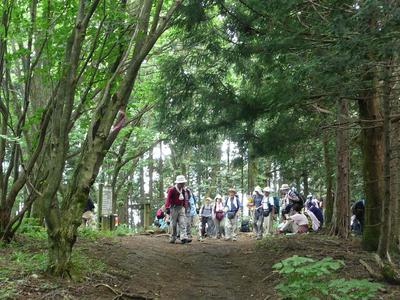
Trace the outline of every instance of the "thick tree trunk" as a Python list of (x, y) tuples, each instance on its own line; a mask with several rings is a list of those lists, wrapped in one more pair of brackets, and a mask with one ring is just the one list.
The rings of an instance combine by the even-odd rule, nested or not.
[(391, 160), (391, 142), (390, 138), (391, 126), (390, 116), (391, 110), (390, 104), (391, 88), (389, 81), (391, 77), (391, 66), (383, 66), (383, 86), (382, 90), (383, 114), (383, 127), (384, 155), (383, 168), (384, 194), (381, 217), (381, 222), (382, 222), (379, 242), (378, 251), (379, 256), (384, 259), (391, 258), (389, 254), (392, 241), (392, 217), (394, 217), (394, 204), (391, 200), (391, 172), (390, 168)]
[(348, 102), (345, 98), (338, 101), (338, 126), (336, 133), (336, 149), (337, 167), (336, 196), (334, 204), (334, 209), (331, 230), (331, 234), (336, 235), (342, 238), (347, 238), (349, 234), (350, 216), (349, 217), (350, 210), (349, 206), (350, 198), (350, 188), (349, 181), (350, 161), (349, 138), (349, 131), (341, 126), (347, 122), (349, 113)]
[[(378, 248), (380, 233), (382, 207), (384, 191), (383, 190), (383, 144), (382, 123), (379, 121), (382, 117), (380, 109), (380, 102), (375, 89), (372, 89), (365, 94), (363, 99), (358, 101), (359, 107), (359, 114), (362, 126), (361, 137), (361, 145), (363, 156), (363, 167), (364, 185), (366, 198), (365, 219), (365, 224), (363, 234), (363, 248), (370, 251), (376, 251)], [(373, 79), (369, 78), (370, 82)]]
[(331, 225), (332, 221), (334, 203), (333, 194), (333, 168), (330, 154), (329, 149), (329, 141), (328, 132), (324, 130), (323, 135), (323, 152), (325, 168), (326, 176), (325, 174), (326, 186), (326, 196), (323, 202), (324, 210), (324, 220), (325, 226), (329, 227)]
[[(397, 250), (400, 250), (400, 213), (399, 209), (400, 205), (400, 142), (400, 118), (392, 119), (391, 138), (391, 143), (392, 145), (391, 150), (392, 152), (390, 166), (390, 185), (391, 189), (390, 194), (391, 200), (390, 200), (393, 205), (392, 220), (392, 238), (394, 243), (397, 247)], [(398, 94), (399, 84), (397, 83), (394, 87), (394, 95), (391, 99), (392, 101), (392, 107), (391, 114), (396, 115), (400, 115), (400, 101), (398, 101)]]

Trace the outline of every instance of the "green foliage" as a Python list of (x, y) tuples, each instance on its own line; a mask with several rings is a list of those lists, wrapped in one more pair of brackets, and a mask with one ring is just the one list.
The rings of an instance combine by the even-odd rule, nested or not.
[(17, 293), (16, 285), (15, 282), (14, 282), (8, 278), (3, 278), (1, 275), (1, 271), (0, 273), (0, 299), (15, 299), (15, 297)]
[(26, 236), (39, 239), (46, 239), (47, 237), (47, 232), (45, 228), (40, 224), (40, 220), (39, 220), (35, 218), (24, 218), (19, 228), (18, 227), (18, 232), (23, 234)]
[(105, 237), (109, 237), (126, 236), (134, 233), (137, 231), (130, 229), (127, 225), (124, 224), (117, 226), (115, 230), (109, 231), (111, 230), (100, 230), (94, 229), (90, 227), (83, 227), (79, 228), (79, 236), (90, 239), (95, 239)]
[(27, 273), (41, 272), (45, 271), (47, 264), (47, 253), (45, 252), (32, 253), (22, 250), (17, 250), (12, 253), (9, 258), (14, 265), (20, 269)]
[(331, 257), (327, 257), (321, 260), (317, 261), (311, 258), (305, 257), (301, 257), (296, 255), (279, 262), (272, 267), (279, 272), (284, 277), (284, 281), (276, 286), (278, 293), (286, 299), (292, 299), (305, 300), (311, 299), (315, 300), (322, 299), (348, 300), (355, 299), (373, 299), (377, 291), (382, 285), (378, 283), (374, 283), (367, 280), (336, 278), (333, 272), (344, 266), (344, 262), (340, 260), (335, 260)]

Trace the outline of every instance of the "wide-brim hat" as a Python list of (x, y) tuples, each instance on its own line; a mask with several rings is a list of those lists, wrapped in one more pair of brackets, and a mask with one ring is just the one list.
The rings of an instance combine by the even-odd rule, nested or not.
[(256, 186), (258, 187), (255, 187), (254, 192), (256, 192), (260, 194), (262, 194), (262, 190), (260, 186)]
[(283, 190), (289, 190), (290, 188), (288, 184), (282, 184), (281, 189), (280, 187), (281, 192)]
[(236, 190), (233, 188), (229, 188), (228, 190), (228, 194), (230, 192), (236, 193)]
[(217, 194), (214, 199), (214, 200), (221, 199), (222, 200), (223, 199), (221, 195), (219, 194)]
[(263, 192), (266, 192), (271, 193), (273, 190), (269, 187), (265, 187), (263, 190)]
[(181, 183), (186, 183), (187, 181), (184, 175), (178, 175), (176, 178), (175, 182), (176, 184)]

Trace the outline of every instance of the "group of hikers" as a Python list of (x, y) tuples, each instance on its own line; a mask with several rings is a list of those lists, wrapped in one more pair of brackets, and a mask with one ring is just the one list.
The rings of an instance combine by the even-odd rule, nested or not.
[[(229, 188), (226, 196), (216, 195), (214, 200), (207, 196), (198, 210), (195, 196), (186, 185), (186, 178), (182, 175), (178, 175), (174, 185), (169, 187), (166, 194), (165, 204), (157, 210), (155, 224), (160, 227), (168, 230), (170, 234), (170, 244), (179, 241), (183, 244), (192, 242), (192, 227), (198, 232), (198, 240), (202, 241), (205, 237), (215, 237), (219, 239), (237, 241), (238, 222), (243, 206), (234, 188)], [(249, 215), (253, 225), (253, 230), (257, 239), (262, 239), (264, 235), (279, 234), (290, 234), (305, 233), (311, 231), (317, 231), (323, 226), (323, 216), (321, 203), (310, 194), (306, 199), (287, 184), (283, 184), (279, 189), (280, 197), (272, 196), (273, 189), (269, 187), (262, 188), (257, 186), (247, 204)]]

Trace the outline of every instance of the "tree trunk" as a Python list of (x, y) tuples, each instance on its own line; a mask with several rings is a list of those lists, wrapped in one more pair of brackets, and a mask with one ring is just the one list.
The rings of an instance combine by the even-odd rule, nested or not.
[[(383, 139), (381, 117), (380, 102), (374, 86), (369, 91), (365, 93), (363, 99), (358, 101), (359, 109), (359, 115), (361, 122), (362, 129), (361, 134), (361, 146), (363, 155), (362, 160), (363, 168), (364, 184), (366, 200), (365, 215), (365, 223), (363, 233), (363, 239), (362, 243), (365, 250), (372, 251), (377, 251), (379, 242), (381, 219), (381, 206), (383, 202), (383, 157)], [(373, 77), (370, 73), (366, 80), (372, 81)]]
[(159, 198), (163, 203), (164, 201), (164, 191), (165, 193), (164, 186), (164, 176), (163, 171), (164, 167), (163, 156), (163, 142), (161, 141), (159, 145), (160, 153), (159, 161), (158, 165), (159, 185), (158, 189), (159, 193)]
[(334, 204), (334, 208), (331, 231), (331, 234), (336, 235), (342, 238), (347, 238), (349, 234), (350, 217), (349, 214), (350, 210), (349, 206), (350, 194), (349, 178), (350, 164), (349, 135), (349, 131), (344, 127), (348, 119), (349, 111), (348, 106), (348, 102), (345, 98), (338, 101), (338, 127), (336, 131), (336, 147), (337, 169), (336, 196)]
[(390, 115), (391, 111), (390, 102), (391, 87), (389, 82), (391, 77), (391, 67), (389, 65), (383, 67), (383, 87), (382, 91), (383, 113), (383, 136), (384, 154), (383, 169), (384, 193), (381, 217), (381, 223), (382, 221), (378, 250), (378, 255), (384, 259), (390, 258), (389, 252), (391, 247), (392, 237), (392, 217), (394, 217), (394, 206), (391, 200), (391, 174), (390, 170), (391, 158), (391, 143), (390, 138), (391, 126)]
[[(390, 183), (391, 189), (390, 194), (391, 200), (390, 200), (393, 205), (392, 220), (392, 238), (399, 251), (400, 249), (400, 210), (399, 212), (400, 200), (400, 119), (399, 117), (395, 119), (392, 119), (391, 138), (391, 151), (390, 174)], [(398, 93), (399, 85), (399, 78), (396, 77), (396, 83), (393, 89), (394, 94), (391, 98), (391, 113), (394, 115), (400, 115), (400, 110), (399, 91)]]
[(152, 147), (149, 151), (149, 163), (148, 167), (149, 173), (149, 194), (148, 192), (149, 202), (152, 203), (153, 203), (153, 190), (154, 172), (154, 162), (153, 153), (153, 149)]
[(324, 130), (323, 135), (323, 152), (326, 176), (326, 196), (323, 202), (324, 210), (324, 222), (327, 227), (331, 225), (332, 221), (334, 203), (333, 194), (333, 168), (329, 150), (329, 141), (328, 132)]
[(248, 191), (247, 189), (248, 194), (252, 194), (256, 185), (258, 175), (257, 160), (254, 154), (253, 146), (250, 143), (248, 151)]

